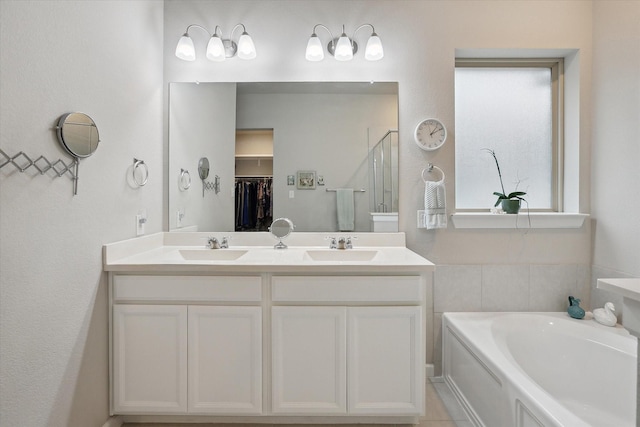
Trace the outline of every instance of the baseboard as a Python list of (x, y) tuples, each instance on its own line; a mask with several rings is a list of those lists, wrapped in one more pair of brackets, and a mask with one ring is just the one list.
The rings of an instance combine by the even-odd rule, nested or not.
[(124, 423), (122, 419), (118, 416), (112, 416), (104, 423), (102, 427), (121, 427)]
[[(109, 418), (103, 425), (102, 427), (120, 427), (125, 423), (119, 416), (115, 416)], [(430, 378), (434, 376), (434, 364), (425, 364), (425, 373), (426, 381), (428, 382)]]
[(426, 364), (425, 367), (425, 375), (427, 380), (431, 377), (433, 377), (435, 372), (434, 364)]

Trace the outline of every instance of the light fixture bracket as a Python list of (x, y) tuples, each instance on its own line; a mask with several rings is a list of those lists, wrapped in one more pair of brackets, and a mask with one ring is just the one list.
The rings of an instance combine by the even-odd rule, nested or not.
[(225, 57), (227, 58), (231, 58), (235, 56), (237, 52), (237, 45), (234, 41), (226, 39), (223, 39), (222, 41), (225, 52)]
[[(335, 38), (327, 44), (327, 51), (333, 56), (335, 56), (335, 48), (337, 45), (339, 38)], [(350, 41), (354, 56), (357, 51), (358, 51), (358, 47), (357, 43), (353, 40), (350, 39)]]

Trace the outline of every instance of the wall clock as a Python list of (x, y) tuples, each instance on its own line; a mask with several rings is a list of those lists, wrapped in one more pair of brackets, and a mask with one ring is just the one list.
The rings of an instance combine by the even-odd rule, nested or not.
[(441, 147), (446, 142), (447, 132), (445, 127), (439, 119), (429, 118), (421, 121), (416, 127), (414, 133), (414, 139), (417, 145), (422, 149), (428, 151), (432, 151)]

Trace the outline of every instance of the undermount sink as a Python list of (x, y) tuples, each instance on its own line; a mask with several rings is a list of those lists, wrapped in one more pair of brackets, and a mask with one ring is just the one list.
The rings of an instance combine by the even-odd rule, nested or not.
[(238, 259), (248, 251), (246, 250), (222, 249), (194, 249), (190, 250), (179, 250), (180, 255), (186, 260), (190, 260), (231, 261)]
[(351, 249), (345, 250), (332, 249), (328, 250), (310, 250), (306, 251), (306, 255), (313, 261), (371, 261), (379, 251), (373, 250), (355, 250)]

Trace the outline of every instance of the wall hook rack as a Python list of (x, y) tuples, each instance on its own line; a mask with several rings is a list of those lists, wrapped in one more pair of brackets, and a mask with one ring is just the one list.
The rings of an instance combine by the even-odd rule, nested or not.
[(68, 173), (73, 181), (74, 195), (77, 194), (78, 166), (79, 163), (77, 157), (68, 164), (63, 160), (59, 159), (53, 162), (49, 161), (45, 156), (41, 155), (36, 160), (32, 160), (27, 154), (22, 151), (13, 156), (9, 156), (7, 153), (0, 149), (0, 169), (8, 165), (12, 165), (22, 173), (33, 167), (43, 176), (48, 170), (53, 170), (56, 177), (61, 177)]
[(214, 180), (213, 182), (207, 181), (203, 179), (202, 181), (203, 183), (203, 197), (204, 195), (204, 190), (211, 190), (215, 191), (215, 194), (218, 194), (220, 191), (220, 177), (217, 175), (215, 175)]
[(91, 117), (83, 113), (76, 112), (63, 114), (60, 118), (55, 128), (59, 142), (64, 150), (74, 158), (69, 165), (61, 159), (51, 163), (43, 154), (34, 160), (22, 151), (11, 157), (0, 148), (0, 169), (5, 166), (11, 164), (22, 173), (32, 167), (36, 169), (42, 175), (51, 170), (55, 171), (56, 176), (60, 177), (68, 173), (73, 181), (73, 194), (77, 195), (79, 172), (79, 159), (91, 156), (97, 148), (100, 142), (97, 126)]

